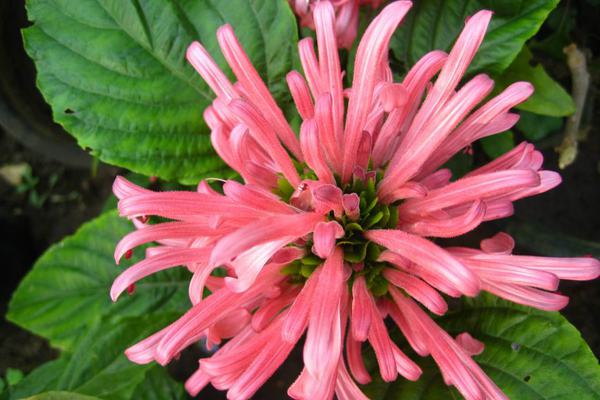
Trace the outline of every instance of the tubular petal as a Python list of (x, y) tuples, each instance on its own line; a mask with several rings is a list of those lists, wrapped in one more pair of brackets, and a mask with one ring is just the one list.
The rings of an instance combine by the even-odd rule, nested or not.
[(386, 269), (383, 274), (390, 283), (403, 289), (432, 312), (438, 315), (443, 315), (448, 311), (448, 306), (439, 293), (426, 283), (415, 277), (395, 269)]
[(304, 363), (311, 375), (318, 379), (324, 376), (332, 364), (337, 365), (336, 355), (339, 351), (334, 344), (341, 345), (340, 332), (332, 328), (339, 319), (339, 304), (342, 293), (343, 275), (343, 261), (341, 249), (336, 249), (323, 265), (318, 284), (315, 289), (309, 317), (308, 329), (304, 349)]
[(371, 301), (364, 276), (360, 276), (355, 279), (352, 288), (351, 327), (351, 333), (355, 341), (363, 342), (367, 339), (371, 323), (372, 314), (371, 309)]
[(437, 271), (448, 279), (449, 283), (466, 295), (475, 296), (479, 291), (479, 283), (477, 277), (450, 254), (428, 240), (397, 230), (372, 230), (365, 233), (367, 238), (395, 252), (400, 253), (408, 259), (426, 268)]
[(230, 25), (224, 25), (218, 29), (217, 34), (218, 41), (223, 53), (234, 73), (252, 99), (261, 111), (265, 113), (274, 126), (278, 136), (290, 151), (294, 154), (297, 159), (302, 160), (299, 143), (284, 117), (283, 113), (276, 103), (237, 39)]
[(315, 213), (303, 213), (289, 216), (284, 215), (262, 219), (250, 224), (231, 233), (223, 237), (217, 242), (211, 255), (210, 262), (211, 265), (221, 265), (229, 262), (236, 256), (256, 245), (279, 239), (283, 236), (295, 239), (304, 236), (313, 230), (317, 223), (322, 220), (322, 216)]
[(116, 301), (119, 296), (128, 286), (145, 277), (159, 271), (181, 265), (192, 263), (207, 263), (210, 253), (210, 249), (185, 249), (175, 250), (149, 258), (143, 260), (130, 267), (122, 273), (115, 279), (111, 288), (110, 293), (112, 300)]
[(342, 177), (342, 182), (347, 182), (350, 178), (354, 168), (358, 148), (364, 125), (366, 121), (376, 82), (375, 70), (376, 72), (380, 64), (387, 56), (387, 48), (392, 35), (412, 5), (409, 1), (397, 1), (387, 5), (368, 27), (360, 43), (356, 54), (352, 92), (348, 105), (346, 125), (344, 133), (344, 147)]

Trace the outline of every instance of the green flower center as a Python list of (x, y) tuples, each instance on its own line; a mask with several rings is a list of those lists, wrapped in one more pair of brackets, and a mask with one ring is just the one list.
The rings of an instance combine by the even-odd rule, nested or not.
[[(389, 205), (379, 202), (376, 190), (376, 181), (377, 177), (373, 176), (365, 180), (356, 180), (350, 184), (340, 185), (344, 194), (356, 193), (359, 198), (360, 213), (355, 219), (343, 213), (339, 218), (335, 216), (332, 210), (328, 215), (328, 220), (338, 222), (344, 229), (344, 235), (336, 241), (336, 245), (342, 248), (344, 255), (344, 260), (353, 267), (352, 275), (349, 280), (350, 285), (356, 277), (363, 275), (372, 294), (376, 296), (386, 295), (388, 282), (382, 275), (383, 270), (388, 267), (387, 263), (378, 261), (383, 248), (375, 243), (368, 240), (363, 236), (364, 232), (374, 229), (394, 229), (398, 222), (398, 204)], [(290, 281), (294, 283), (304, 283), (317, 267), (325, 261), (311, 252), (303, 258), (295, 261), (284, 268), (282, 272), (289, 276)], [(306, 244), (306, 248), (310, 251), (313, 243), (311, 238)]]

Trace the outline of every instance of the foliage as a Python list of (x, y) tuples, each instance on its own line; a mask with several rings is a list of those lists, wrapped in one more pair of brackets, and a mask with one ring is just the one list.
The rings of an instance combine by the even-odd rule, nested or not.
[(502, 73), (513, 61), (521, 50), (525, 42), (535, 34), (552, 9), (558, 4), (558, 0), (504, 0), (500, 1), (480, 0), (455, 1), (451, 0), (426, 0), (424, 1), (415, 1), (412, 10), (403, 26), (395, 34), (392, 49), (396, 58), (410, 66), (426, 53), (435, 49), (448, 50), (464, 25), (465, 19), (481, 9), (490, 9), (495, 13), (483, 43), (470, 67), (472, 73), (483, 71), (494, 74)]
[(185, 59), (185, 50), (192, 41), (199, 40), (206, 46), (221, 66), (226, 66), (216, 41), (216, 29), (225, 23), (231, 23), (252, 61), (278, 100), (287, 98), (285, 75), (292, 67), (297, 39), (294, 17), (285, 0), (237, 0), (219, 1), (147, 0), (133, 1), (111, 0), (29, 0), (27, 4), (29, 18), (34, 25), (24, 30), (25, 48), (36, 63), (39, 89), (52, 107), (54, 119), (76, 138), (81, 147), (88, 148), (102, 161), (148, 175), (190, 183), (206, 176), (226, 176), (230, 173), (211, 148), (208, 129), (202, 118), (203, 109), (214, 99), (212, 92)]

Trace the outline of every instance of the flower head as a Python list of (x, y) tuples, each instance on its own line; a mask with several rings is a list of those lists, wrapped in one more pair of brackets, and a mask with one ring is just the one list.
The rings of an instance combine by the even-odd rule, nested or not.
[[(166, 364), (185, 348), (203, 337), (210, 344), (223, 344), (213, 356), (201, 359), (199, 368), (185, 384), (192, 395), (208, 384), (227, 391), (229, 399), (248, 399), (270, 377), (305, 334), (303, 371), (287, 392), (293, 399), (365, 399), (357, 385), (371, 381), (360, 352), (366, 343), (373, 348), (383, 380), (418, 379), (422, 370), (390, 339), (384, 320), (393, 320), (419, 356), (432, 355), (448, 385), (453, 385), (468, 399), (507, 398), (470, 357), (483, 351), (483, 344), (465, 332), (454, 339), (441, 329), (425, 310), (442, 316), (448, 308), (443, 296), (476, 296), (482, 289), (515, 302), (547, 310), (559, 310), (568, 299), (554, 292), (560, 279), (585, 280), (599, 276), (600, 263), (592, 258), (549, 258), (513, 255), (514, 240), (504, 232), (481, 242), (480, 249), (441, 247), (429, 238), (459, 237), (485, 221), (511, 216), (515, 200), (547, 191), (561, 182), (557, 173), (541, 170), (543, 156), (527, 142), (454, 182), (448, 169), (440, 168), (451, 156), (478, 139), (509, 129), (519, 118), (509, 110), (527, 98), (533, 90), (529, 83), (517, 82), (476, 109), (492, 90), (493, 81), (483, 73), (458, 86), (482, 40), (492, 13), (483, 10), (470, 18), (449, 55), (437, 50), (425, 55), (400, 82), (394, 82), (387, 58), (389, 39), (411, 6), (409, 1), (393, 2), (370, 24), (358, 48), (351, 88), (344, 88), (337, 50), (335, 8), (324, 0), (313, 6), (318, 53), (309, 38), (298, 43), (304, 75), (292, 70), (286, 78), (302, 122), (298, 139), (228, 25), (217, 30), (219, 44), (238, 81), (232, 84), (199, 42), (189, 46), (187, 58), (217, 95), (204, 114), (215, 150), (245, 181), (227, 180), (214, 187), (203, 181), (195, 192), (151, 192), (118, 177), (114, 186), (121, 214), (132, 219), (138, 229), (121, 240), (115, 254), (117, 261), (134, 247), (153, 241), (160, 245), (149, 248), (145, 259), (123, 272), (115, 281), (110, 294), (114, 300), (134, 282), (159, 270), (184, 265), (193, 273), (188, 289), (192, 308), (175, 322), (125, 351), (133, 362)], [(155, 224), (145, 222), (152, 214), (171, 221)]]
[[(350, 49), (356, 37), (359, 23), (359, 7), (365, 5), (369, 5), (374, 9), (379, 7), (383, 2), (383, 0), (330, 0), (333, 6), (336, 14), (335, 29), (336, 36), (339, 47)], [(316, 25), (313, 16), (313, 12), (316, 5), (320, 0), (289, 0), (290, 5), (300, 20), (301, 25), (314, 30)]]

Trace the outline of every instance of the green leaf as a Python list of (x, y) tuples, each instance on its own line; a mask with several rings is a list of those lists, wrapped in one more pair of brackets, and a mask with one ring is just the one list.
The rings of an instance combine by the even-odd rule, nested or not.
[(570, 115), (575, 112), (575, 105), (571, 97), (560, 84), (550, 77), (541, 64), (532, 65), (532, 54), (528, 47), (524, 46), (522, 50), (512, 64), (505, 70), (503, 74), (496, 78), (496, 87), (498, 91), (516, 81), (527, 81), (533, 84), (535, 90), (532, 96), (525, 102), (517, 106), (518, 109), (541, 115), (556, 117), (562, 117)]
[(64, 349), (70, 349), (80, 333), (87, 331), (94, 322), (107, 315), (118, 318), (168, 311), (185, 312), (189, 303), (186, 290), (189, 279), (188, 269), (176, 268), (155, 274), (139, 282), (133, 295), (123, 298), (113, 304), (109, 297), (109, 289), (114, 279), (124, 268), (139, 260), (145, 250), (137, 248), (131, 260), (127, 260), (120, 266), (116, 266), (112, 255), (117, 241), (132, 229), (131, 223), (119, 216), (115, 210), (104, 214), (96, 219), (83, 225), (76, 234), (51, 247), (36, 263), (31, 271), (21, 282), (10, 303), (7, 318), (18, 325), (50, 340), (51, 345)]
[[(134, 392), (144, 392), (138, 385), (148, 384), (147, 379), (159, 378), (160, 373), (151, 371), (162, 367), (150, 365), (138, 365), (127, 360), (122, 351), (129, 346), (167, 325), (177, 317), (178, 313), (153, 313), (140, 317), (126, 318), (115, 323), (108, 318), (96, 322), (79, 340), (72, 353), (65, 353), (59, 360), (51, 362), (36, 370), (16, 387), (10, 399), (18, 399), (41, 392), (60, 390), (96, 396), (103, 399), (131, 399)], [(168, 375), (159, 379), (168, 386), (163, 390), (167, 392), (180, 393), (176, 384), (168, 381)]]
[(507, 131), (505, 132), (486, 137), (480, 140), (480, 142), (484, 151), (490, 158), (494, 159), (511, 150), (515, 146), (514, 139), (514, 135), (512, 131)]
[(457, 179), (463, 176), (467, 173), (472, 170), (473, 166), (473, 156), (463, 151), (456, 154), (442, 166), (445, 168), (449, 168), (451, 170), (453, 179)]
[(83, 395), (71, 392), (61, 391), (53, 391), (49, 392), (43, 393), (29, 397), (24, 400), (100, 400), (100, 398), (91, 396)]
[(47, 392), (55, 389), (62, 370), (65, 368), (69, 360), (65, 356), (56, 360), (45, 363), (34, 370), (30, 373), (17, 385), (11, 391), (10, 399), (21, 399), (35, 394)]
[(297, 34), (295, 19), (286, 0), (200, 0), (194, 1), (172, 0), (28, 0), (28, 17), (34, 24), (23, 31), (26, 49), (35, 62), (38, 73), (38, 86), (52, 109), (54, 119), (76, 138), (82, 147), (90, 148), (93, 154), (105, 162), (127, 168), (136, 172), (194, 184), (199, 178), (209, 175), (228, 175), (226, 166), (212, 150), (207, 128), (202, 119), (202, 111), (213, 99), (212, 91), (185, 61), (185, 49), (194, 40), (201, 41), (222, 67), (226, 64), (218, 49), (215, 34), (217, 28), (227, 22), (232, 25), (256, 68), (260, 72), (277, 100), (288, 99), (284, 76), (293, 66)]
[[(438, 320), (442, 327), (453, 335), (466, 331), (486, 344), (485, 352), (474, 358), (495, 383), (512, 399), (592, 400), (600, 398), (600, 367), (597, 360), (576, 329), (558, 313), (545, 312), (513, 304), (490, 295), (485, 294), (473, 299), (466, 300), (461, 309)], [(413, 382), (400, 379), (391, 384), (377, 383), (367, 388), (373, 400), (430, 400), (461, 398), (457, 391), (445, 385), (437, 368), (429, 358), (420, 364), (425, 372), (418, 382)]]
[(183, 385), (171, 378), (164, 367), (158, 365), (153, 367), (147, 372), (145, 380), (140, 384), (138, 386), (132, 397), (133, 399), (154, 400), (162, 400), (166, 399), (173, 400), (178, 400), (187, 398)]
[(6, 380), (9, 386), (13, 386), (19, 383), (24, 377), (24, 375), (22, 371), (17, 369), (9, 368), (6, 371)]
[(544, 116), (524, 111), (520, 113), (520, 118), (516, 126), (528, 140), (534, 141), (538, 141), (555, 132), (561, 129), (563, 122), (562, 118)]
[(499, 74), (510, 65), (520, 51), (526, 41), (536, 33), (548, 15), (558, 4), (559, 0), (468, 0), (464, 1), (442, 0), (420, 0), (414, 2), (413, 8), (403, 25), (394, 36), (392, 47), (395, 57), (410, 67), (426, 53), (434, 49), (449, 50), (463, 27), (466, 18), (482, 9), (489, 9), (495, 12), (483, 43), (470, 67), (472, 73), (483, 71)]

